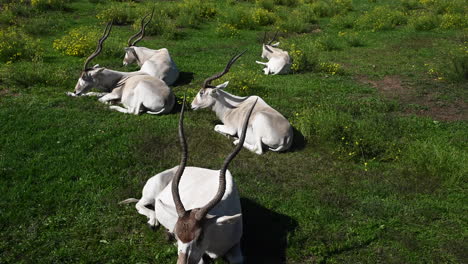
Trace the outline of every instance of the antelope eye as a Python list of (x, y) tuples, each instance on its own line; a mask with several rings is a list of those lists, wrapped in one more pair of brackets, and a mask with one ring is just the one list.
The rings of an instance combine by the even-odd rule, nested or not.
[(199, 94), (202, 96), (204, 93), (204, 91), (202, 90), (200, 90)]

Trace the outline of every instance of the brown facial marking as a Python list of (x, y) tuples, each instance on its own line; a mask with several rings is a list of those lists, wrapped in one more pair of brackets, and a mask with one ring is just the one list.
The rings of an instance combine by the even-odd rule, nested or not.
[(196, 210), (192, 210), (187, 212), (186, 213), (183, 217), (179, 217), (175, 226), (174, 231), (177, 236), (183, 243), (187, 243), (197, 239), (201, 231), (202, 221), (196, 221), (195, 216)]

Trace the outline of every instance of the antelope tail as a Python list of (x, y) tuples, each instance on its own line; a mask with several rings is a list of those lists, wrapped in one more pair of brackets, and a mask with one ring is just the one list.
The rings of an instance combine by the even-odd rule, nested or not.
[(117, 204), (126, 204), (135, 203), (139, 201), (139, 199), (133, 198), (129, 198), (127, 199), (122, 201)]

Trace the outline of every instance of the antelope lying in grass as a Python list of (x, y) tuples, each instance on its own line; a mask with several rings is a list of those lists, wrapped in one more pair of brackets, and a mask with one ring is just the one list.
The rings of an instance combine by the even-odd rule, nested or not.
[[(156, 226), (160, 223), (172, 233), (174, 233), (177, 240), (178, 250), (178, 263), (199, 264), (204, 264), (202, 257), (205, 253), (213, 259), (223, 256), (231, 263), (244, 263), (239, 243), (242, 235), (242, 219), (240, 199), (237, 189), (231, 174), (227, 169), (229, 163), (233, 160), (240, 150), (245, 137), (248, 121), (256, 102), (253, 103), (244, 118), (240, 143), (226, 159), (220, 171), (196, 167), (186, 167), (188, 153), (187, 146), (183, 130), (183, 120), (185, 101), (185, 97), (180, 116), (179, 125), (179, 137), (183, 151), (180, 165), (160, 173), (149, 179), (143, 189), (143, 194), (140, 200), (132, 198), (119, 202), (123, 204), (137, 202), (136, 207), (139, 213), (148, 217), (150, 226)], [(148, 209), (144, 205), (154, 205), (154, 210)]]
[(128, 43), (128, 47), (124, 48), (126, 53), (123, 61), (123, 65), (128, 65), (136, 62), (140, 67), (140, 71), (162, 80), (168, 85), (171, 85), (175, 83), (179, 75), (179, 71), (166, 48), (155, 50), (144, 47), (140, 47), (134, 46), (141, 40), (142, 40), (145, 34), (145, 29), (147, 25), (153, 17), (154, 9), (152, 10), (151, 16), (145, 24), (145, 20), (148, 16), (148, 15), (143, 18), (141, 24), (141, 28), (139, 32), (129, 38)]
[[(103, 35), (99, 41), (95, 52), (88, 57), (84, 64), (81, 75), (75, 87), (74, 93), (66, 93), (71, 96), (87, 95), (85, 96), (100, 96), (99, 101), (103, 103), (109, 103), (112, 101), (120, 100), (124, 107), (113, 105), (109, 108), (124, 113), (137, 114), (144, 112), (152, 114), (159, 114), (171, 112), (175, 102), (175, 97), (170, 88), (161, 80), (143, 73), (139, 71), (135, 72), (122, 72), (110, 70), (96, 65), (92, 68), (88, 68), (88, 63), (101, 52), (103, 43), (107, 38), (111, 30), (112, 25), (110, 22), (106, 27)], [(105, 91), (105, 93), (84, 93), (95, 87)]]
[[(228, 82), (215, 86), (210, 85), (211, 81), (219, 78), (228, 72), (231, 66), (243, 53), (241, 53), (230, 60), (222, 72), (206, 79), (203, 84), (201, 89), (192, 102), (192, 109), (196, 110), (202, 108), (211, 108), (224, 125), (216, 125), (213, 129), (217, 132), (227, 136), (241, 136), (242, 118), (248, 110), (253, 101), (259, 100), (253, 112), (244, 145), (247, 149), (258, 154), (263, 154), (263, 144), (270, 150), (275, 151), (282, 151), (286, 150), (291, 146), (293, 137), (293, 131), (289, 121), (277, 111), (271, 107), (261, 98), (257, 96), (239, 97), (222, 90), (228, 86)], [(240, 140), (236, 139), (233, 143), (238, 144)]]
[(264, 59), (268, 59), (267, 63), (259, 61), (256, 61), (256, 63), (267, 66), (263, 70), (266, 75), (273, 74), (273, 75), (280, 74), (286, 74), (290, 72), (292, 61), (287, 51), (284, 51), (278, 48), (279, 42), (272, 44), (278, 34), (276, 33), (273, 39), (269, 42), (265, 44), (266, 34), (265, 34), (262, 46), (262, 53), (261, 57)]

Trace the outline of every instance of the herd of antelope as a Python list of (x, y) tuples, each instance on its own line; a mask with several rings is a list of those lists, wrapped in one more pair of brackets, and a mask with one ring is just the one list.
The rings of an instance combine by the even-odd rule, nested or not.
[[(207, 255), (211, 258), (225, 257), (231, 263), (244, 263), (240, 242), (242, 235), (242, 214), (239, 194), (228, 166), (243, 146), (256, 154), (262, 154), (264, 150), (285, 151), (292, 145), (293, 130), (288, 120), (258, 96), (241, 97), (225, 92), (228, 82), (213, 87), (210, 83), (228, 73), (231, 67), (246, 51), (230, 59), (223, 71), (206, 79), (191, 104), (193, 110), (211, 107), (223, 124), (214, 126), (214, 130), (222, 135), (234, 137), (235, 149), (227, 157), (219, 171), (198, 167), (186, 167), (188, 152), (183, 126), (184, 115), (186, 100), (185, 95), (179, 119), (179, 138), (182, 150), (182, 155), (180, 165), (159, 173), (149, 179), (144, 186), (141, 199), (129, 198), (119, 203), (124, 204), (135, 202), (137, 211), (148, 218), (148, 224), (153, 228), (161, 224), (176, 238), (178, 251), (178, 264), (204, 264), (203, 255)], [(135, 46), (144, 36), (146, 27), (153, 17), (153, 12), (142, 19), (140, 31), (131, 37), (125, 50), (124, 65), (137, 63), (141, 70), (133, 72), (123, 72), (111, 70), (97, 65), (89, 67), (89, 62), (102, 51), (104, 41), (108, 38), (112, 28), (112, 22), (108, 23), (95, 51), (86, 59), (80, 76), (73, 92), (68, 92), (68, 96), (98, 96), (100, 102), (107, 104), (117, 101), (121, 106), (113, 104), (109, 108), (120, 112), (137, 115), (141, 113), (158, 114), (167, 114), (172, 112), (176, 100), (173, 91), (169, 86), (174, 84), (179, 76), (179, 71), (166, 48), (156, 50)], [(291, 64), (291, 59), (287, 52), (278, 48), (278, 43), (272, 44), (276, 36), (266, 44), (266, 33), (262, 45), (262, 57), (269, 62), (255, 62), (266, 66), (263, 70), (265, 74), (288, 74)], [(93, 88), (97, 88), (102, 92), (88, 92)]]

